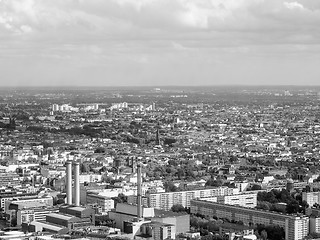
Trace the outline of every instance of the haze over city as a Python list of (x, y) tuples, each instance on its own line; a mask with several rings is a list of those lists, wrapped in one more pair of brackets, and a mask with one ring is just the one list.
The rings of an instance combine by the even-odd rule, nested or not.
[(319, 85), (320, 47), (318, 39), (320, 34), (320, 1), (316, 0), (196, 0), (90, 0), (85, 1), (81, 0), (1, 0), (0, 5), (0, 46), (1, 86), (125, 86), (170, 85)]

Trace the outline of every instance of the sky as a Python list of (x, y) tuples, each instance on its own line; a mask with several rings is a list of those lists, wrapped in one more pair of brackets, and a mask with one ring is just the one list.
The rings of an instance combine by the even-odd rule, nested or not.
[(320, 0), (314, 0), (93, 0), (0, 0), (0, 86), (123, 86), (204, 85), (320, 85)]

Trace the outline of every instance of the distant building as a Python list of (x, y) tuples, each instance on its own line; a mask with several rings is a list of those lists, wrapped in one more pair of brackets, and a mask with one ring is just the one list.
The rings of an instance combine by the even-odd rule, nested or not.
[(218, 196), (229, 195), (233, 195), (239, 193), (239, 190), (235, 188), (221, 187), (217, 188), (207, 189), (196, 190), (184, 191), (174, 192), (154, 193), (150, 193), (145, 195), (149, 198), (148, 206), (157, 209), (161, 209), (166, 211), (170, 210), (173, 205), (180, 204), (185, 207), (190, 208), (190, 200), (198, 198), (206, 198)]
[[(251, 226), (251, 227), (243, 225), (225, 222), (219, 226), (219, 232), (220, 236), (228, 236), (228, 239), (242, 239), (246, 236), (255, 236), (254, 233), (254, 227)], [(250, 239), (252, 239), (251, 237)]]
[(15, 186), (20, 185), (20, 181), (19, 176), (17, 173), (10, 172), (10, 173), (5, 172), (7, 173), (0, 173), (0, 187), (2, 187)]
[(310, 233), (320, 233), (320, 217), (316, 216), (311, 216), (310, 219)]
[(8, 201), (15, 199), (27, 199), (34, 198), (38, 195), (35, 193), (21, 192), (17, 192), (15, 191), (13, 192), (6, 192), (0, 193), (0, 208), (3, 209), (5, 208), (5, 202)]
[(52, 107), (52, 111), (55, 112), (55, 111), (59, 111), (59, 105), (57, 104), (53, 104)]
[(115, 211), (109, 212), (109, 218), (115, 221), (115, 226), (123, 232), (127, 234), (132, 234), (132, 238), (135, 237), (135, 239), (146, 239), (144, 238), (161, 240), (168, 239), (175, 239), (176, 234), (189, 232), (190, 226), (190, 218), (189, 214), (183, 213), (179, 213), (169, 212), (158, 210), (152, 208), (148, 208), (142, 207), (142, 218), (140, 221), (137, 217), (137, 206), (123, 203), (118, 203), (116, 207)]
[(307, 202), (310, 207), (312, 207), (315, 203), (319, 204), (320, 202), (320, 192), (302, 192), (302, 200)]
[(59, 210), (59, 208), (55, 207), (48, 207), (50, 208), (44, 207), (35, 207), (33, 208), (27, 209), (23, 208), (18, 210), (16, 220), (17, 218), (17, 226), (21, 226), (23, 222), (24, 223), (30, 223), (34, 221), (44, 221), (46, 220), (46, 216), (51, 213), (57, 213)]
[(208, 198), (201, 198), (198, 200), (202, 200), (211, 202), (215, 202), (223, 204), (233, 205), (251, 208), (255, 208), (257, 205), (257, 193), (242, 193), (244, 194), (239, 194), (220, 196)]
[(101, 195), (94, 193), (88, 193), (87, 196), (87, 203), (90, 204), (96, 204), (101, 207), (102, 212), (108, 212), (112, 210), (110, 209), (114, 209), (114, 200), (109, 197)]
[(34, 232), (38, 232), (47, 231), (60, 234), (64, 234), (70, 231), (75, 230), (79, 228), (84, 228), (91, 227), (95, 225), (95, 213), (93, 209), (84, 207), (77, 206), (73, 206), (65, 205), (66, 206), (61, 206), (58, 213), (51, 213), (47, 215), (45, 221), (34, 221), (30, 223), (22, 223), (22, 231)]

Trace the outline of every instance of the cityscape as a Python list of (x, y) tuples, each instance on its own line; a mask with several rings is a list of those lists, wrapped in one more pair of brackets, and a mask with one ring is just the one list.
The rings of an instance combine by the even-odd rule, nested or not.
[(320, 240), (320, 0), (46, 0), (0, 0), (0, 240), (132, 240)]
[(0, 140), (1, 216), (3, 239), (20, 238), (55, 239), (61, 238), (154, 239), (306, 239), (311, 239), (320, 236), (320, 173), (319, 169), (320, 139), (319, 107), (320, 87), (221, 87), (204, 87), (82, 88), (59, 89), (51, 88), (3, 88), (0, 93), (0, 115), (1, 136)]

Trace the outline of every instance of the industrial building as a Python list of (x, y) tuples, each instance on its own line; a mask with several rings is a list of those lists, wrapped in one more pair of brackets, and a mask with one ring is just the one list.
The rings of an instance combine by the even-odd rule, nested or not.
[[(44, 208), (48, 209), (48, 210), (53, 208), (53, 198), (50, 196), (44, 196), (42, 197), (34, 198), (30, 199), (10, 200), (6, 200), (5, 205), (4, 211), (6, 215), (7, 222), (11, 225), (16, 225), (20, 226), (24, 221), (26, 222), (30, 222), (34, 220), (36, 215), (32, 215), (31, 212), (30, 212), (26, 210), (30, 210), (34, 208)], [(16, 219), (16, 224), (15, 222)]]
[(155, 209), (151, 207), (146, 207), (142, 206), (141, 173), (141, 168), (138, 164), (137, 171), (137, 205), (133, 205), (122, 203), (118, 203), (115, 210), (109, 212), (109, 218), (115, 221), (115, 227), (121, 229), (121, 231), (129, 235), (131, 239), (149, 239), (162, 240), (170, 238), (171, 239), (175, 239), (176, 234), (189, 232), (190, 226), (190, 218), (189, 214), (184, 213), (180, 213), (168, 212)]
[(98, 193), (88, 193), (87, 196), (87, 204), (95, 204), (101, 208), (102, 213), (106, 213), (110, 211), (112, 210), (110, 209), (114, 209), (114, 200), (109, 197), (97, 194)]
[(19, 209), (17, 212), (17, 218), (16, 216), (17, 222), (17, 226), (21, 226), (22, 223), (29, 223), (35, 221), (42, 221), (46, 220), (46, 216), (50, 213), (57, 213), (59, 210), (59, 208), (55, 207), (50, 208), (44, 207), (33, 207), (35, 208), (25, 209)]
[(0, 208), (4, 209), (5, 207), (5, 202), (8, 201), (16, 199), (22, 200), (25, 199), (30, 199), (38, 197), (36, 193), (31, 193), (23, 192), (25, 193), (14, 191), (11, 192), (4, 192), (0, 193)]
[[(95, 222), (95, 213), (93, 209), (89, 207), (84, 207), (80, 206), (80, 194), (79, 171), (79, 163), (77, 162), (72, 163), (71, 161), (66, 161), (66, 178), (67, 204), (60, 207), (58, 212), (53, 212), (46, 215), (45, 221), (35, 221), (28, 223), (27, 221), (21, 224), (24, 230), (30, 232), (38, 232), (47, 231), (60, 234), (63, 234), (79, 228), (86, 228), (90, 226), (94, 226)], [(74, 173), (74, 189), (72, 186), (72, 169)]]

